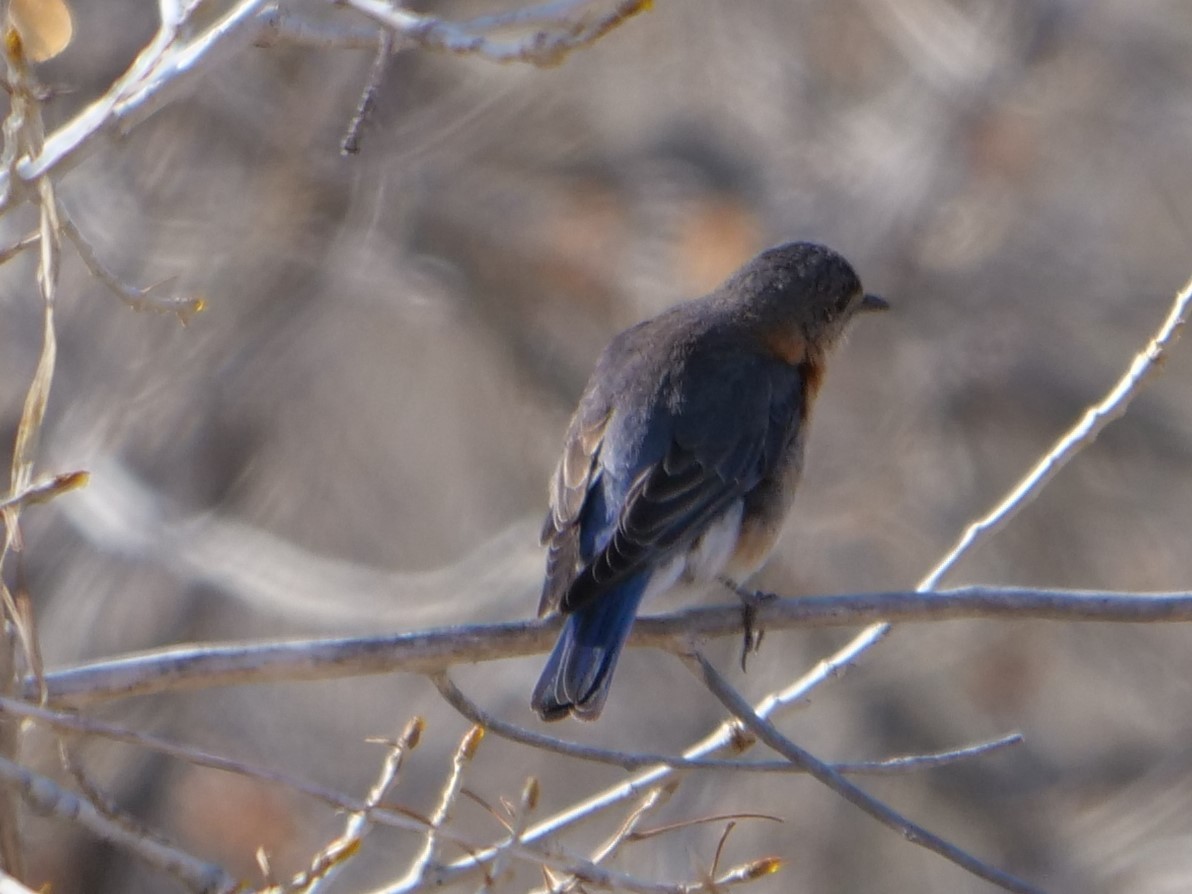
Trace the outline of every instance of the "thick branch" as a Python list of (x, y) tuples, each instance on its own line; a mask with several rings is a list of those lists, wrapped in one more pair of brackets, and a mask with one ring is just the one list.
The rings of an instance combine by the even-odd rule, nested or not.
[[(557, 634), (559, 619), (443, 628), (380, 636), (274, 642), (252, 642), (174, 647), (66, 668), (45, 675), (51, 701), (79, 703), (183, 689), (400, 672), (434, 674), (454, 665), (530, 655), (547, 651)], [(858, 625), (881, 619), (906, 622), (963, 619), (1032, 619), (1140, 623), (1192, 621), (1192, 593), (1136, 593), (971, 587), (932, 593), (897, 592), (768, 600), (760, 604), (757, 620), (769, 630)], [(667, 615), (638, 619), (629, 644), (681, 650), (680, 642), (696, 638), (741, 634), (741, 608), (736, 605), (693, 608)], [(34, 697), (35, 681), (25, 678), (24, 697)]]

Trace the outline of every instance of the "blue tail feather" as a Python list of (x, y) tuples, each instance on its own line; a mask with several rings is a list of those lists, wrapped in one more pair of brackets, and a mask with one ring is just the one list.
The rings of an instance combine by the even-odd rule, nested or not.
[(570, 713), (581, 719), (594, 720), (603, 708), (617, 660), (631, 628), (648, 581), (648, 574), (626, 580), (570, 614), (532, 695), (531, 705), (544, 720), (560, 719)]

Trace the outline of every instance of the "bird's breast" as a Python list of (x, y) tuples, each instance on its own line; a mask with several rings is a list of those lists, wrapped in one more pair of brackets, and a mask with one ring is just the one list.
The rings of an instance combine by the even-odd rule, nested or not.
[(742, 512), (734, 549), (725, 564), (721, 574), (738, 583), (742, 583), (762, 567), (776, 544), (791, 506), (802, 469), (805, 432), (805, 416), (794, 421), (780, 456), (766, 475), (742, 500)]
[(721, 575), (737, 583), (743, 583), (764, 565), (776, 543), (782, 528), (782, 517), (762, 516), (756, 515), (742, 519), (734, 549), (724, 564)]
[(768, 557), (780, 533), (783, 513), (779, 511), (758, 512), (747, 497), (735, 501), (721, 514), (713, 520), (682, 556), (678, 568), (669, 569), (671, 583), (680, 575), (687, 581), (702, 584), (726, 578), (742, 583), (762, 566)]
[(726, 510), (713, 520), (688, 549), (685, 559), (684, 576), (689, 580), (700, 583), (714, 581), (723, 575), (726, 566), (738, 546), (745, 500), (737, 499), (732, 502)]
[(805, 361), (807, 354), (807, 343), (803, 336), (793, 328), (782, 327), (768, 330), (761, 337), (762, 345), (769, 354), (792, 366), (797, 366)]

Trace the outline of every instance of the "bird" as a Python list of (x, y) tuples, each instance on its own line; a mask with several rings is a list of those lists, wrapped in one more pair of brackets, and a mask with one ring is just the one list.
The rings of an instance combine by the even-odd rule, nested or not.
[(721, 580), (737, 588), (762, 566), (776, 542), (801, 474), (811, 408), (823, 380), (826, 357), (855, 315), (889, 308), (887, 300), (867, 293), (847, 259), (821, 244), (798, 240), (762, 251), (706, 296), (682, 302), (617, 334), (601, 353), (567, 429), (562, 453), (549, 483), (549, 505), (541, 535), (547, 560), (538, 616), (564, 615), (562, 629), (530, 700), (542, 720), (596, 720), (606, 703), (614, 670), (641, 603), (683, 581), (701, 583)]

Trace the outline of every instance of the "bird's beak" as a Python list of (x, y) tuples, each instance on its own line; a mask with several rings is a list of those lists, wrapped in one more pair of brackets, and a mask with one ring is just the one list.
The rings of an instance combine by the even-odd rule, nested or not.
[(865, 294), (862, 299), (858, 309), (863, 312), (880, 311), (888, 310), (891, 306), (886, 300), (876, 295), (870, 294)]

